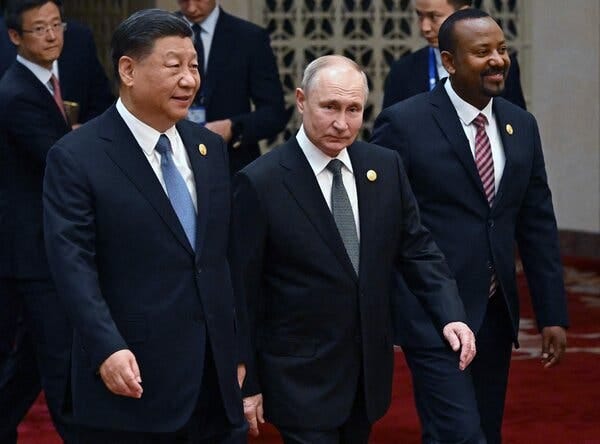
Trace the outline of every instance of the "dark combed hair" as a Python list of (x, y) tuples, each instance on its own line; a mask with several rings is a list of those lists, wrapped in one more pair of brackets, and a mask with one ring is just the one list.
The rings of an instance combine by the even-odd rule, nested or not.
[(465, 20), (479, 19), (482, 18), (491, 17), (489, 14), (481, 10), (474, 8), (468, 8), (456, 11), (445, 20), (440, 27), (438, 34), (438, 42), (439, 50), (454, 53), (456, 46), (455, 27), (456, 23)]
[(123, 21), (114, 32), (111, 43), (111, 54), (115, 78), (120, 79), (118, 70), (119, 60), (122, 56), (128, 56), (137, 59), (141, 59), (151, 53), (156, 40), (161, 38), (174, 36), (183, 37), (192, 37), (193, 33), (190, 26), (184, 20), (172, 13), (159, 9), (146, 9), (134, 13)]
[(22, 14), (30, 9), (39, 8), (48, 3), (54, 3), (59, 9), (62, 18), (63, 17), (62, 0), (7, 0), (4, 16), (6, 25), (8, 29), (12, 29), (20, 33), (22, 30)]

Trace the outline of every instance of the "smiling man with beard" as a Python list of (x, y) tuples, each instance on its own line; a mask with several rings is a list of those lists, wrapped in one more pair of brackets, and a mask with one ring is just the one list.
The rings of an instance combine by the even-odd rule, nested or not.
[(512, 345), (518, 346), (519, 307), (515, 275), (515, 241), (518, 247), (528, 281), (537, 321), (543, 337), (542, 364), (545, 368), (558, 364), (565, 351), (568, 319), (558, 244), (557, 229), (536, 120), (532, 115), (501, 97), (510, 63), (503, 31), (487, 13), (474, 9), (465, 9), (452, 14), (440, 27), (439, 45), (444, 65), (450, 76), (433, 90), (387, 108), (375, 122), (374, 142), (399, 151), (421, 211), (423, 222), (446, 257), (457, 283), (467, 314), (468, 324), (476, 334), (478, 353), (467, 373), (459, 372), (455, 357), (444, 345), (417, 301), (400, 281), (402, 307), (398, 311), (397, 343), (401, 344), (413, 375), (416, 402), (423, 428), (423, 442), (499, 443)]

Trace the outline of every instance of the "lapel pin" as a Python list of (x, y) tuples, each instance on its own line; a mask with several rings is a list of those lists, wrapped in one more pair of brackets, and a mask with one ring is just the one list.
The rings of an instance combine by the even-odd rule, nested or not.
[(205, 145), (203, 144), (199, 144), (198, 148), (199, 152), (202, 156), (206, 156), (207, 152), (207, 149)]
[(371, 182), (373, 182), (377, 180), (377, 173), (373, 170), (368, 170), (366, 174), (367, 179)]
[(510, 125), (512, 124), (506, 124), (505, 128), (507, 133), (510, 135), (512, 135), (514, 131), (512, 126)]

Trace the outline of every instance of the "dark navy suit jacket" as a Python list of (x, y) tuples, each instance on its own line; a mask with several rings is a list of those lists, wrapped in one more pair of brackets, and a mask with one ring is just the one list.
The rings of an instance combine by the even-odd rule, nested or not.
[[(283, 145), (262, 156), (236, 175), (234, 190), (234, 219), (235, 245), (250, 317), (256, 367), (250, 365), (245, 390), (246, 394), (263, 392), (267, 418), (278, 426), (323, 429), (337, 428), (348, 416), (357, 392), (357, 381), (362, 368), (366, 409), (369, 420), (373, 422), (385, 413), (390, 403), (393, 363), (391, 303), (393, 270), (400, 270), (409, 286), (431, 313), (438, 329), (449, 322), (464, 319), (464, 312), (443, 257), (421, 224), (416, 204), (398, 155), (390, 150), (362, 142), (355, 142), (348, 149), (355, 176), (360, 214), (360, 268), (358, 276), (353, 268), (336, 225), (311, 168), (296, 140), (292, 138)], [(376, 180), (368, 180), (367, 173), (370, 169), (377, 174)]]
[[(42, 182), (46, 154), (52, 145), (70, 129), (65, 123), (50, 93), (28, 69), (16, 61), (16, 49), (8, 37), (4, 21), (0, 18), (0, 75), (4, 75), (0, 85), (0, 131), (4, 140), (0, 148), (0, 240), (5, 247), (0, 250), (0, 274), (28, 278), (49, 278), (43, 245), (41, 200)], [(80, 106), (79, 121), (83, 123), (105, 111), (114, 100), (107, 78), (96, 56), (96, 49), (90, 29), (76, 22), (69, 22), (65, 35), (63, 50), (58, 60), (60, 82), (63, 99), (78, 102)]]
[(221, 9), (212, 42), (204, 83), (202, 89), (205, 99), (207, 121), (229, 119), (241, 128), (241, 144), (235, 147), (229, 143), (229, 156), (232, 174), (242, 168), (260, 155), (258, 141), (276, 136), (285, 127), (290, 115), (285, 108), (284, 99), (276, 62), (271, 46), (268, 32), (259, 26), (231, 15)]
[[(469, 325), (475, 333), (479, 330), (486, 311), (491, 274), (495, 272), (512, 321), (513, 341), (517, 341), (519, 318), (519, 301), (516, 278), (515, 243), (519, 248), (539, 327), (568, 324), (567, 312), (556, 224), (536, 120), (532, 115), (502, 98), (494, 98), (493, 110), (500, 132), (507, 163), (491, 209), (488, 204), (469, 144), (457, 114), (441, 81), (432, 92), (418, 95), (385, 109), (375, 121), (373, 142), (399, 151), (420, 208), (423, 222), (444, 254), (455, 277), (467, 314)], [(404, 291), (405, 296), (396, 312), (399, 323), (396, 342), (408, 346), (439, 346), (441, 341), (416, 298)]]
[[(415, 52), (407, 54), (402, 57), (398, 60), (392, 63), (389, 73), (385, 81), (383, 107), (384, 109), (400, 101), (404, 100), (417, 94), (429, 91), (429, 45)], [(526, 107), (520, 80), (520, 68), (515, 54), (511, 54), (510, 58), (511, 62), (510, 70), (505, 83), (505, 89), (502, 95), (506, 99), (524, 109)]]
[[(210, 341), (225, 411), (232, 424), (243, 420), (241, 394), (237, 381), (236, 366), (239, 361), (236, 328), (241, 338), (247, 336), (237, 321), (227, 253), (229, 236), (230, 204), (230, 178), (225, 144), (219, 136), (191, 122), (181, 121), (177, 127), (186, 148), (195, 180), (198, 214), (195, 253), (170, 202), (141, 148), (115, 108), (111, 107), (107, 112), (60, 140), (49, 152), (44, 187), (44, 220), (49, 262), (58, 293), (74, 326), (72, 373), (73, 410), (76, 421), (94, 428), (154, 432), (172, 432), (182, 427), (191, 417), (197, 402), (203, 374), (205, 341)], [(135, 355), (140, 368), (144, 391), (141, 400), (112, 395), (97, 374), (99, 367), (112, 353), (128, 347)], [(199, 154), (199, 144), (205, 144), (206, 155)]]

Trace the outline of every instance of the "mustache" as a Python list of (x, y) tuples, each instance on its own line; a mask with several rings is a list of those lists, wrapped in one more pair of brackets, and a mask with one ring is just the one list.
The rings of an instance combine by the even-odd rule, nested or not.
[(482, 72), (481, 76), (500, 74), (506, 77), (506, 75), (508, 70), (505, 66), (505, 68), (489, 68)]

